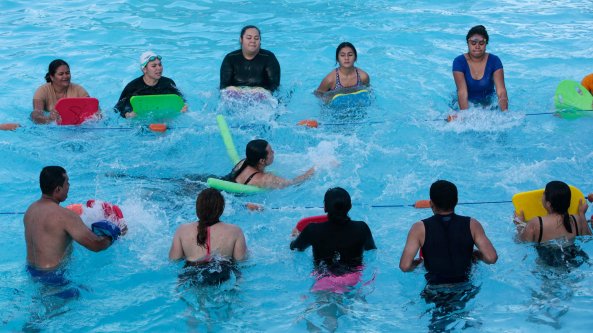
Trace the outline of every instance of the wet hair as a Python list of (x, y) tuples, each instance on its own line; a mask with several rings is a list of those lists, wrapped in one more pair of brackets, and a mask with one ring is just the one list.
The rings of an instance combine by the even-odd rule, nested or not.
[(258, 27), (257, 27), (253, 25), (246, 25), (248, 26), (244, 26), (241, 30), (240, 36), (242, 39), (244, 35), (248, 29), (256, 29), (261, 39), (261, 32)]
[(207, 235), (207, 227), (211, 226), (219, 222), (220, 217), (224, 211), (225, 203), (224, 198), (218, 190), (211, 188), (201, 191), (196, 200), (196, 212), (198, 219), (198, 225), (197, 244), (200, 246), (205, 247)]
[(338, 62), (339, 54), (342, 48), (349, 47), (352, 49), (355, 56), (355, 62), (357, 59), (357, 52), (355, 47), (349, 42), (341, 42), (336, 49), (336, 62)]
[(55, 75), (55, 74), (57, 70), (60, 66), (65, 65), (69, 68), (69, 65), (64, 60), (60, 59), (55, 59), (50, 63), (48, 67), (48, 71), (45, 76), (45, 79), (47, 83), (51, 82), (51, 76)]
[(546, 186), (544, 192), (544, 199), (548, 202), (550, 202), (552, 210), (556, 213), (562, 215), (563, 219), (563, 224), (566, 230), (570, 233), (572, 233), (572, 229), (569, 216), (568, 210), (570, 206), (571, 198), (571, 191), (568, 185), (561, 181), (550, 181)]
[(256, 168), (258, 164), (261, 159), (266, 159), (268, 155), (268, 151), (266, 149), (269, 144), (266, 140), (260, 139), (256, 139), (249, 142), (246, 147), (246, 157), (242, 165), (234, 174), (233, 181), (236, 179), (236, 176), (240, 175), (242, 171), (246, 169), (247, 165)]
[(349, 219), (348, 213), (352, 206), (351, 202), (351, 198), (348, 192), (342, 188), (338, 187), (334, 187), (327, 190), (324, 197), (324, 208), (327, 213), (329, 222), (340, 224), (343, 224), (351, 220)]
[(469, 41), (470, 37), (476, 34), (480, 35), (486, 40), (486, 44), (488, 44), (489, 38), (488, 34), (485, 27), (482, 25), (479, 25), (472, 27), (468, 32), (466, 36), (466, 41)]
[(435, 207), (440, 210), (447, 211), (455, 210), (454, 209), (458, 202), (458, 191), (456, 186), (451, 182), (444, 180), (438, 180), (432, 184), (430, 188), (430, 199)]
[(66, 171), (63, 167), (59, 166), (47, 166), (42, 169), (39, 177), (40, 187), (42, 194), (48, 195), (52, 195), (55, 189), (59, 186), (63, 186), (65, 182), (66, 178)]

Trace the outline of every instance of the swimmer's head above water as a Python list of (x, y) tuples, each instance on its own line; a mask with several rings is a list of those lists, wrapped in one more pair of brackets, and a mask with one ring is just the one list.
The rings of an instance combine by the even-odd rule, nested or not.
[(68, 195), (69, 187), (69, 183), (67, 174), (65, 169), (59, 166), (47, 166), (42, 169), (39, 177), (40, 187), (43, 196), (46, 197), (52, 198), (60, 202), (65, 201)]
[(251, 59), (260, 52), (261, 44), (261, 34), (260, 29), (253, 25), (249, 25), (242, 28), (240, 38), (240, 42), (242, 51), (244, 55), (247, 59)]
[(324, 211), (328, 213), (328, 221), (340, 224), (350, 221), (348, 213), (352, 206), (351, 202), (351, 198), (348, 192), (342, 188), (339, 187), (329, 188), (325, 194), (324, 199)]
[(266, 140), (260, 139), (256, 139), (249, 142), (246, 147), (246, 155), (245, 164), (252, 167), (257, 168), (260, 163), (264, 163), (264, 167), (273, 163), (273, 152), (269, 144)]
[(49, 83), (52, 82), (53, 77), (55, 81), (55, 76), (61, 66), (65, 66), (60, 70), (67, 71), (68, 71), (68, 76), (70, 76), (68, 63), (61, 59), (56, 59), (51, 62), (50, 63), (48, 67), (48, 71), (45, 76), (45, 80)]
[(561, 181), (551, 181), (546, 185), (542, 199), (542, 203), (548, 214), (553, 213), (561, 215), (563, 219), (563, 225), (568, 232), (572, 232), (572, 228), (568, 211), (571, 203), (571, 191), (569, 186), (565, 183)]
[(458, 194), (457, 187), (452, 183), (448, 181), (444, 180), (438, 180), (432, 184), (430, 188), (430, 194), (431, 206), (435, 209), (444, 212), (448, 212), (453, 211), (458, 202)]
[(486, 29), (483, 25), (478, 25), (473, 27), (468, 31), (468, 32), (466, 36), (466, 41), (469, 43), (471, 37), (475, 35), (477, 35), (481, 36), (484, 40), (485, 44), (488, 44), (489, 38), (489, 36)]
[(349, 42), (341, 42), (336, 49), (336, 57), (335, 55), (336, 61), (337, 63), (341, 63), (340, 62), (339, 56), (341, 51), (345, 48), (349, 48), (352, 50), (354, 57), (354, 63), (357, 59), (357, 52), (354, 46), (354, 45)]

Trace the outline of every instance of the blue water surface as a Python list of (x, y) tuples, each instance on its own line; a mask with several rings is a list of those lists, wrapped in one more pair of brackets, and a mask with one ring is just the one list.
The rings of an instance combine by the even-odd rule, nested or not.
[[(7, 1), (0, 2), (0, 69), (6, 78), (0, 82), (0, 123), (17, 122), (23, 126), (14, 132), (0, 131), (0, 224), (2, 228), (0, 260), (0, 325), (2, 331), (46, 331), (157, 332), (184, 331), (294, 332), (309, 331), (417, 332), (439, 328), (453, 331), (520, 332), (588, 331), (593, 321), (593, 274), (590, 261), (571, 271), (554, 270), (539, 263), (533, 245), (516, 243), (511, 198), (515, 193), (543, 187), (549, 181), (557, 178), (580, 188), (585, 193), (593, 192), (592, 116), (569, 120), (554, 116), (553, 94), (557, 85), (563, 79), (579, 80), (593, 70), (591, 34), (593, 4), (589, 1), (199, 1)], [(254, 137), (269, 140), (277, 154), (272, 170), (282, 176), (293, 177), (316, 165), (316, 175), (303, 185), (248, 197), (225, 195), (227, 205), (223, 220), (240, 226), (246, 234), (250, 256), (241, 266), (243, 277), (216, 288), (186, 288), (178, 285), (179, 265), (168, 262), (168, 250), (177, 225), (195, 220), (195, 199), (209, 174), (224, 175), (232, 168), (215, 121), (216, 114), (225, 114), (239, 151)], [(95, 254), (77, 245), (68, 266), (68, 277), (81, 292), (80, 298), (64, 302), (31, 281), (25, 270), (25, 249), (22, 214), (39, 195), (38, 174), (44, 165), (64, 165), (70, 176), (71, 189), (66, 205), (97, 198), (121, 205), (130, 232), (107, 251)], [(493, 266), (477, 264), (472, 281), (477, 291), (462, 308), (442, 316), (420, 296), (425, 284), (422, 268), (404, 275), (397, 266), (410, 225), (432, 213), (408, 206), (428, 197), (428, 186), (439, 178), (457, 183), (461, 202), (456, 212), (478, 218), (499, 253), (499, 261)], [(321, 214), (323, 193), (335, 185), (350, 191), (354, 204), (350, 217), (368, 222), (379, 249), (366, 254), (363, 280), (369, 282), (344, 295), (311, 292), (312, 252), (294, 253), (288, 249), (291, 228), (302, 217)], [(488, 51), (502, 58), (511, 111), (469, 110), (457, 121), (445, 122), (455, 90), (451, 72), (452, 59), (467, 50), (465, 36), (470, 26), (485, 24), (490, 35)], [(220, 64), (225, 54), (239, 47), (239, 30), (246, 24), (257, 24), (262, 32), (262, 47), (274, 51), (282, 67), (282, 82), (274, 103), (221, 101), (218, 88)], [(165, 72), (185, 94), (191, 111), (170, 122), (166, 133), (153, 133), (146, 128), (147, 120), (125, 120), (111, 110), (126, 83), (141, 75), (138, 57), (148, 49), (162, 55)], [(69, 62), (73, 79), (101, 102), (104, 118), (78, 127), (38, 126), (29, 121), (33, 92), (43, 83), (48, 63), (57, 57)], [(312, 93), (323, 77), (335, 67), (335, 47), (342, 41), (351, 41), (359, 51), (357, 65), (370, 74), (374, 101), (370, 107), (356, 110), (333, 110), (324, 107)], [(264, 212), (250, 212), (243, 207), (248, 201), (265, 205)], [(295, 125), (303, 119), (318, 119), (318, 129)], [(593, 254), (590, 237), (578, 241), (586, 253)]]

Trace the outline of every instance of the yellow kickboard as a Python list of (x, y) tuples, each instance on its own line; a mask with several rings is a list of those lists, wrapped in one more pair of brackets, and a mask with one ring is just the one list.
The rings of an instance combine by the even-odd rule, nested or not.
[[(543, 206), (542, 199), (544, 193), (544, 189), (540, 189), (518, 193), (513, 196), (512, 200), (516, 213), (524, 212), (525, 220), (526, 222), (537, 216), (543, 216), (547, 214), (547, 212)], [(577, 214), (578, 210), (579, 200), (586, 200), (582, 192), (576, 187), (569, 185), (571, 192), (571, 203), (569, 209), (569, 214)]]

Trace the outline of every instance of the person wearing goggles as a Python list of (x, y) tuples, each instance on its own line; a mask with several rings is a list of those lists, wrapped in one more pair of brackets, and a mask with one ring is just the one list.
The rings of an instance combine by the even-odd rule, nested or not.
[(480, 25), (471, 28), (466, 37), (468, 52), (459, 56), (454, 59), (452, 67), (453, 75), (457, 90), (457, 97), (460, 110), (469, 109), (469, 102), (485, 106), (492, 104), (493, 96), (496, 94), (498, 98), (498, 105), (501, 111), (506, 111), (508, 108), (508, 99), (504, 79), (504, 72), (502, 63), (496, 55), (486, 52), (486, 47), (489, 41), (489, 37), (485, 27)]
[[(118, 101), (114, 108), (123, 118), (132, 118), (136, 116), (129, 101), (132, 96), (145, 95), (175, 94), (183, 97), (183, 95), (179, 90), (173, 80), (162, 75), (163, 71), (162, 57), (151, 51), (146, 51), (140, 57), (140, 69), (144, 74), (128, 83), (122, 92)], [(187, 112), (187, 104), (185, 104), (180, 112)]]

